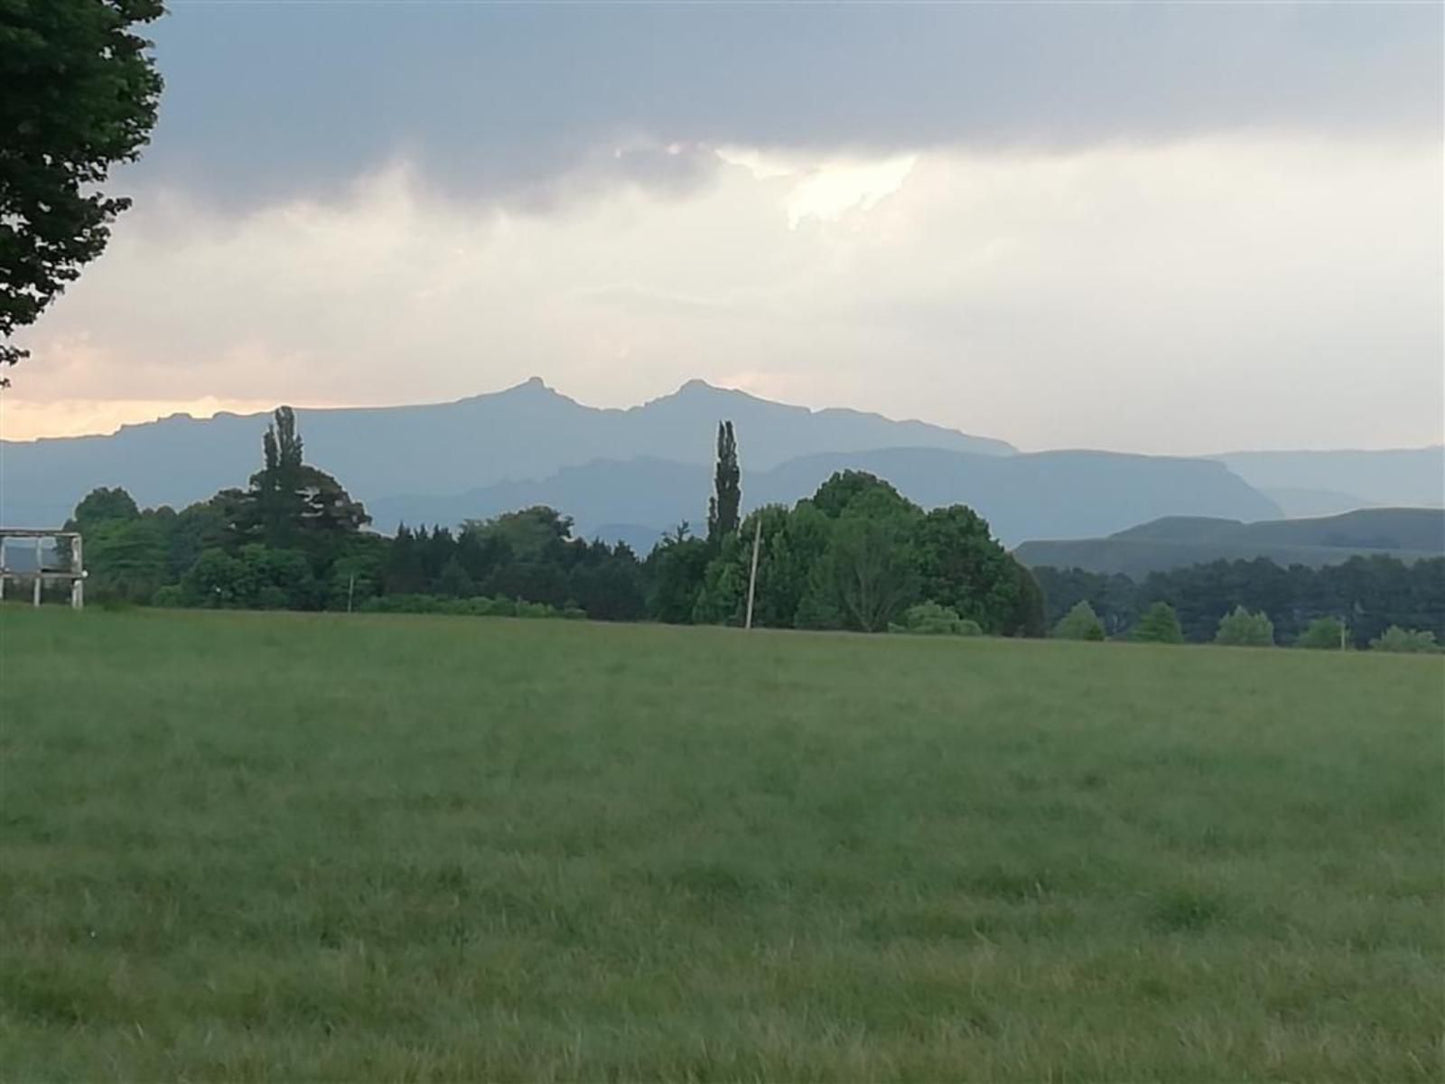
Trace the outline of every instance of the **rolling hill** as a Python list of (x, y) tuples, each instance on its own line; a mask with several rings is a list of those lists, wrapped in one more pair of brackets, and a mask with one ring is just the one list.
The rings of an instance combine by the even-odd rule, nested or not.
[(1409, 561), (1445, 555), (1445, 511), (1422, 508), (1385, 508), (1360, 510), (1332, 517), (1246, 523), (1228, 519), (1201, 517), (1166, 517), (1100, 538), (1024, 542), (1015, 552), (1021, 561), (1032, 566), (1073, 567), (1104, 574), (1120, 573), (1135, 577), (1158, 571), (1218, 560), (1267, 558), (1283, 565), (1299, 564), (1314, 567), (1341, 563), (1357, 554), (1383, 554)]

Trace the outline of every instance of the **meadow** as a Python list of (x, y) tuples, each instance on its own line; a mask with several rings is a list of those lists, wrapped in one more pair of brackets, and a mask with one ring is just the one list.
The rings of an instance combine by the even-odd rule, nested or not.
[(39, 610), (0, 608), (0, 1072), (7, 1080), (576, 1080), (1439, 1081), (1445, 950), (1445, 661), (1361, 653), (789, 633), (441, 617)]

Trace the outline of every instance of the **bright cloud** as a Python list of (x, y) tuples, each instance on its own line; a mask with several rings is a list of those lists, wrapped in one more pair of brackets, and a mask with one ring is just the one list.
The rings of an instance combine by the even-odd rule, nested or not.
[(536, 373), (587, 403), (630, 406), (695, 376), (813, 405), (848, 405), (950, 424), (1031, 447), (1079, 445), (1160, 452), (1197, 452), (1235, 446), (1400, 445), (1441, 439), (1441, 147), (1435, 142), (1216, 138), (1049, 153), (947, 151), (809, 160), (732, 147), (682, 192), (611, 183), (538, 215), (435, 196), (404, 163), (379, 171), (329, 199), (292, 200), (224, 218), (164, 192), (143, 193), (105, 255), (27, 338), (35, 356), (15, 372), (0, 421), (7, 438), (109, 425), (87, 402), (165, 403), (381, 403), (439, 400), (500, 388)]

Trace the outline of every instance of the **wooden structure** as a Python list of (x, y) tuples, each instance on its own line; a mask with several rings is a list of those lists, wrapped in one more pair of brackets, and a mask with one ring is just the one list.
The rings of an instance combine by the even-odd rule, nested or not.
[[(73, 609), (84, 609), (84, 582), (87, 576), (83, 562), (83, 541), (80, 532), (47, 530), (0, 528), (0, 601), (4, 600), (6, 583), (32, 580), (32, 599), (34, 607), (41, 605), (43, 586), (46, 582), (61, 582), (70, 584), (70, 604)], [(69, 541), (69, 559), (66, 568), (45, 568), (45, 541), (48, 539)], [(34, 567), (29, 570), (11, 568), (6, 559), (6, 551), (25, 547), (27, 543), (34, 549)]]

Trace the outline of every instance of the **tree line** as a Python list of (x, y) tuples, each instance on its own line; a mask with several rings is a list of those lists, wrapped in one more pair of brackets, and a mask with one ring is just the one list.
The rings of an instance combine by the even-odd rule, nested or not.
[(1389, 557), (1359, 557), (1327, 568), (1281, 567), (1266, 559), (1214, 563), (1152, 574), (1142, 582), (1073, 569), (1025, 568), (992, 537), (987, 521), (963, 504), (924, 511), (884, 480), (856, 470), (836, 473), (805, 500), (742, 512), (737, 436), (730, 421), (718, 424), (715, 473), (704, 536), (679, 523), (645, 556), (620, 543), (577, 539), (571, 518), (542, 505), (453, 526), (401, 526), (391, 539), (366, 529), (370, 516), (334, 477), (307, 462), (293, 411), (281, 407), (262, 438), (262, 464), (244, 489), (228, 489), (184, 509), (143, 509), (121, 488), (95, 490), (81, 501), (66, 528), (83, 531), (91, 597), (103, 602), (203, 607), (515, 614), (683, 624), (742, 624), (747, 612), (755, 537), (759, 542), (752, 620), (761, 627), (1196, 642), (1260, 642), (1265, 621), (1270, 643), (1341, 640), (1362, 648), (1390, 633), (1445, 638), (1445, 558), (1406, 565)]
[(262, 464), (244, 489), (228, 489), (179, 511), (166, 507), (142, 510), (123, 488), (96, 489), (80, 502), (67, 528), (83, 532), (91, 597), (104, 602), (198, 607), (396, 610), (590, 617), (597, 620), (722, 624), (743, 623), (755, 536), (759, 543), (753, 622), (759, 626), (867, 631), (977, 631), (1013, 637), (1045, 634), (1044, 598), (1032, 576), (991, 537), (987, 522), (963, 505), (924, 512), (881, 479), (862, 472), (839, 472), (797, 505), (769, 505), (742, 516), (737, 436), (730, 421), (718, 424), (716, 469), (705, 536), (694, 537), (688, 523), (679, 524), (645, 557), (623, 544), (576, 539), (571, 519), (550, 507), (534, 507), (456, 526), (401, 526), (391, 539), (370, 531), (367, 512), (334, 477), (307, 462), (293, 411), (278, 408), (262, 440)]
[(1181, 642), (1272, 643), (1322, 647), (1345, 645), (1357, 648), (1380, 647), (1396, 650), (1418, 650), (1445, 639), (1445, 557), (1406, 563), (1390, 556), (1354, 556), (1340, 564), (1314, 568), (1297, 565), (1285, 567), (1267, 559), (1219, 561), (1150, 574), (1139, 582), (1123, 575), (1044, 567), (1032, 569), (1046, 596), (1049, 626), (1072, 638), (1170, 639), (1158, 634), (1164, 606), (1174, 618)]

